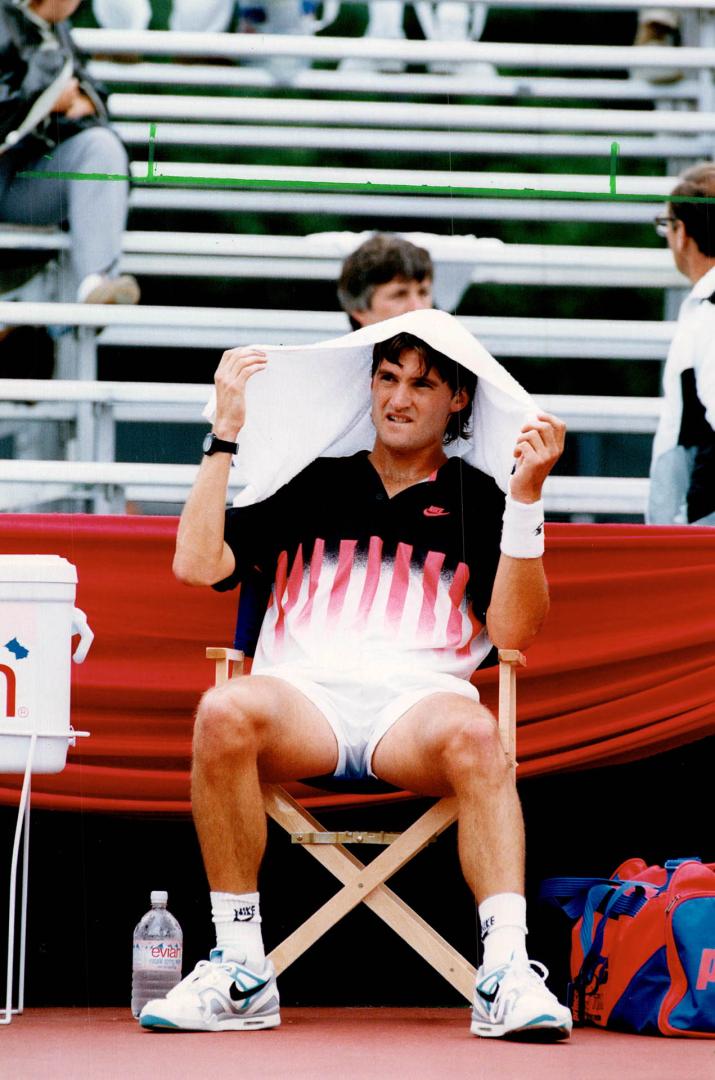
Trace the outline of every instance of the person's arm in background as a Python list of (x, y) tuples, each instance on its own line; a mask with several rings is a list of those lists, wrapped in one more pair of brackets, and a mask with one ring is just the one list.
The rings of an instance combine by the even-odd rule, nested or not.
[(705, 410), (706, 420), (715, 431), (715, 304), (707, 300), (703, 305), (704, 323), (700, 336), (701, 347), (694, 358), (694, 364), (697, 395)]
[(72, 57), (75, 76), (77, 80), (77, 93), (70, 109), (65, 111), (65, 115), (70, 119), (80, 119), (86, 116), (95, 115), (102, 121), (108, 121), (108, 112), (107, 103), (109, 92), (105, 85), (91, 77), (86, 67), (85, 58), (76, 47), (71, 35), (71, 27), (67, 21), (56, 25), (56, 32), (68, 54)]
[[(18, 130), (35, 103), (62, 73), (66, 59), (61, 50), (43, 51), (38, 48), (28, 52), (25, 58), (20, 56), (11, 31), (10, 20), (19, 17), (0, 8), (0, 144), (4, 142), (11, 133)], [(45, 116), (51, 111), (53, 102), (48, 100)]]
[[(228, 577), (236, 567), (234, 554), (224, 539), (224, 522), (227, 490), (232, 458), (230, 454), (224, 452), (204, 456), (196, 479), (180, 519), (173, 569), (177, 579), (192, 585), (212, 585)], [(265, 368), (267, 361), (265, 354), (251, 347), (228, 350), (223, 355), (215, 376), (216, 394), (216, 415), (212, 430), (222, 440), (235, 441), (245, 422), (245, 392), (248, 379)]]

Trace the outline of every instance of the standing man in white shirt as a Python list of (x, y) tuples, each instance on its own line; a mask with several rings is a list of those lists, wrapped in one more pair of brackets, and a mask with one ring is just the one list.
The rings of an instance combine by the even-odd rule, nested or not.
[(676, 331), (668, 353), (663, 379), (664, 404), (653, 447), (650, 494), (647, 518), (650, 523), (715, 525), (715, 163), (708, 162), (694, 166), (684, 173), (673, 191), (665, 213), (656, 219), (657, 232), (666, 238), (678, 270), (689, 279), (693, 287), (681, 306)]

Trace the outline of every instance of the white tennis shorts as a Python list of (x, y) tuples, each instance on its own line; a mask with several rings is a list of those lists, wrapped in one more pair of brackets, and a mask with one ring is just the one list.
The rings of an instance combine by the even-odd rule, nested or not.
[(343, 779), (355, 779), (376, 776), (372, 770), (372, 757), (377, 744), (396, 721), (421, 700), (436, 693), (455, 693), (479, 702), (478, 690), (468, 681), (449, 674), (429, 671), (391, 670), (382, 674), (372, 668), (367, 676), (363, 667), (354, 671), (321, 670), (289, 665), (253, 666), (252, 674), (279, 678), (293, 686), (312, 702), (324, 716), (334, 733), (338, 746), (338, 760), (333, 776)]

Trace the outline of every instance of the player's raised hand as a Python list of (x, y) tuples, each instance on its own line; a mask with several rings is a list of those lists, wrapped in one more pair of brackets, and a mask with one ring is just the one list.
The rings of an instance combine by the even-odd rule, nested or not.
[(517, 440), (514, 452), (516, 464), (510, 483), (511, 496), (516, 500), (523, 502), (535, 502), (541, 498), (544, 481), (563, 452), (566, 430), (565, 424), (557, 418), (546, 413), (539, 413), (534, 421), (527, 422), (522, 428)]
[(252, 376), (266, 368), (267, 362), (266, 354), (254, 346), (246, 346), (232, 349), (224, 352), (214, 377), (217, 398), (215, 422), (213, 428), (216, 434), (221, 438), (233, 441), (245, 423), (246, 411), (246, 384)]

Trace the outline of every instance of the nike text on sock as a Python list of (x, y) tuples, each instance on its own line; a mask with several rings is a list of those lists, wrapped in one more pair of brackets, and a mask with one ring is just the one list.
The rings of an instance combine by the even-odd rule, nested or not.
[(258, 892), (235, 894), (223, 892), (211, 891), (212, 915), (214, 922), (250, 922), (261, 923), (260, 908), (260, 897)]
[(479, 913), (483, 946), (483, 965), (486, 971), (511, 960), (527, 960), (525, 937), (527, 932), (526, 923), (526, 905), (524, 896), (514, 893), (503, 893), (490, 896), (479, 905)]
[(262, 968), (265, 958), (265, 954), (262, 937), (259, 894), (257, 892), (240, 894), (235, 894), (211, 891), (211, 896), (213, 921), (215, 926), (217, 946), (238, 959), (242, 959), (248, 966), (258, 970)]

